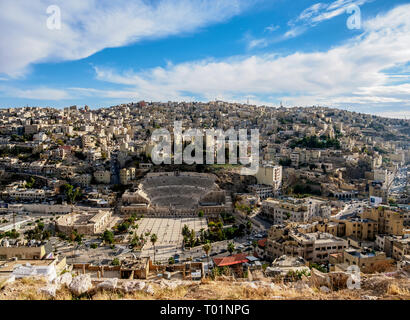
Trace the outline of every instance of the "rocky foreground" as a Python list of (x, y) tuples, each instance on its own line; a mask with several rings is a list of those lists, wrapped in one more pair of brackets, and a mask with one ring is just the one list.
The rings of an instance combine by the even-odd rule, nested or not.
[(146, 299), (177, 300), (191, 299), (198, 300), (223, 300), (228, 299), (237, 300), (252, 300), (256, 299), (283, 300), (301, 299), (314, 300), (384, 300), (391, 299), (410, 300), (410, 273), (403, 271), (385, 274), (362, 275), (359, 289), (349, 290), (346, 286), (346, 273), (336, 273), (324, 274), (315, 270), (310, 277), (305, 277), (295, 282), (275, 282), (268, 278), (264, 278), (253, 281), (237, 281), (222, 277), (214, 282), (205, 278), (201, 281), (161, 280), (146, 281), (140, 280), (101, 279), (97, 280), (86, 274), (73, 277), (70, 273), (65, 273), (49, 284), (45, 279), (26, 278), (5, 283), (0, 291), (0, 300), (70, 300), (74, 299), (107, 300), (127, 299), (134, 300)]

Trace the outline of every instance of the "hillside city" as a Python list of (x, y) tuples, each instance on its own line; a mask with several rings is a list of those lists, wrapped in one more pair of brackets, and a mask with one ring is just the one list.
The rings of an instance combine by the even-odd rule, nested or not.
[[(271, 107), (216, 101), (208, 102), (140, 102), (98, 109), (74, 106), (61, 109), (36, 107), (0, 109), (0, 299), (40, 297), (62, 299), (63, 295), (84, 296), (105, 290), (158, 298), (164, 288), (171, 298), (207, 298), (200, 288), (224, 283), (241, 286), (271, 299), (293, 297), (325, 298), (350, 297), (368, 299), (410, 297), (410, 120), (388, 118), (325, 107)], [(225, 164), (156, 164), (151, 160), (155, 144), (150, 137), (157, 128), (173, 132), (175, 121), (181, 121), (183, 129), (259, 130), (259, 167), (254, 175), (241, 175), (242, 164), (229, 164), (230, 144), (225, 142)], [(19, 280), (44, 277), (48, 284), (33, 282), (31, 297)], [(223, 299), (242, 298), (219, 292), (214, 287), (213, 292)], [(358, 291), (348, 285), (350, 279), (359, 284)], [(182, 287), (185, 293), (172, 294)], [(380, 292), (381, 283), (388, 283)]]

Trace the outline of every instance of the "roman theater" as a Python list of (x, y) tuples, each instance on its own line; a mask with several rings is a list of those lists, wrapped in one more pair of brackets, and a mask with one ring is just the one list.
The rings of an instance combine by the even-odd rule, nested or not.
[(222, 212), (232, 212), (232, 201), (230, 196), (215, 183), (217, 176), (210, 174), (186, 172), (165, 172), (161, 173), (148, 173), (135, 190), (129, 190), (123, 194), (121, 212), (124, 214), (143, 214), (148, 217), (196, 217), (202, 212), (205, 217), (210, 217), (217, 216)]

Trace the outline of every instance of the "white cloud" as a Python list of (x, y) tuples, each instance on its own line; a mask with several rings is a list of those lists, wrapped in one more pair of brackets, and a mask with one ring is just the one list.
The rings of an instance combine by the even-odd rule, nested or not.
[(72, 98), (66, 90), (62, 90), (44, 87), (37, 88), (31, 89), (20, 89), (7, 86), (0, 86), (0, 91), (4, 97), (8, 97), (28, 99), (39, 100), (64, 100)]
[(263, 30), (266, 32), (273, 32), (281, 28), (280, 27), (279, 25), (271, 25), (267, 27)]
[(267, 39), (263, 38), (258, 38), (260, 39), (253, 39), (249, 41), (248, 45), (248, 49), (259, 48), (264, 48), (268, 46), (269, 45), (269, 41)]
[[(255, 1), (235, 0), (163, 0), (152, 2), (141, 0), (69, 0), (1, 0), (0, 5), (0, 29), (2, 33), (0, 43), (0, 73), (15, 77), (23, 75), (31, 64), (52, 61), (78, 60), (89, 56), (105, 48), (123, 46), (147, 38), (156, 38), (193, 31), (210, 24), (223, 21), (241, 12)], [(46, 12), (49, 5), (57, 5), (61, 8), (62, 26), (61, 30), (48, 30), (46, 21), (49, 17)]]
[(410, 119), (410, 110), (403, 110), (399, 111), (390, 111), (380, 112), (376, 112), (373, 114), (383, 117), (398, 119)]
[(127, 91), (134, 89), (141, 99), (158, 100), (184, 100), (188, 97), (202, 97), (202, 99), (211, 99), (223, 97), (238, 100), (250, 95), (255, 96), (258, 101), (266, 103), (283, 100), (295, 105), (311, 105), (316, 104), (340, 106), (351, 104), (362, 106), (375, 106), (384, 107), (400, 105), (404, 108), (410, 108), (410, 89), (408, 84), (392, 84), (392, 78), (385, 70), (405, 66), (410, 60), (410, 5), (403, 5), (365, 22), (363, 34), (344, 44), (323, 52), (302, 53), (298, 52), (285, 56), (279, 56), (274, 54), (257, 56), (235, 57), (223, 60), (206, 60), (189, 62), (151, 69), (136, 73), (131, 71), (120, 72), (102, 67), (95, 67), (97, 79), (127, 86)]
[[(158, 67), (137, 72), (111, 69), (101, 66), (95, 67), (96, 76), (98, 80), (120, 85), (121, 89), (106, 90), (89, 88), (68, 88), (63, 92), (57, 90), (47, 92), (45, 88), (34, 89), (30, 92), (26, 91), (15, 91), (16, 95), (28, 98), (27, 94), (49, 100), (53, 97), (57, 100), (72, 97), (86, 97), (119, 99), (135, 101), (141, 99), (159, 101), (176, 100), (174, 101), (211, 100), (216, 98), (228, 101), (246, 102), (248, 97), (253, 104), (277, 105), (281, 101), (287, 106), (323, 105), (346, 108), (352, 106), (352, 110), (395, 117), (407, 115), (410, 111), (410, 85), (408, 81), (408, 68), (410, 60), (410, 4), (399, 6), (385, 13), (363, 22), (363, 31), (361, 35), (327, 51), (309, 52), (297, 52), (287, 55), (271, 54), (233, 57), (221, 60), (211, 59), (174, 64), (170, 62), (164, 67)], [(14, 91), (8, 88), (10, 95)]]

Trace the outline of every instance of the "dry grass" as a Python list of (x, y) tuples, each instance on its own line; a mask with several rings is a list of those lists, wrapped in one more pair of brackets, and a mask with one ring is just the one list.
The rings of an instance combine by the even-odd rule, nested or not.
[(410, 290), (407, 288), (402, 287), (394, 283), (388, 287), (387, 293), (391, 295), (397, 295), (406, 296), (410, 296)]
[[(142, 291), (131, 293), (125, 293), (118, 291), (99, 290), (79, 299), (106, 300), (119, 300), (123, 299), (132, 300), (184, 300), (188, 299), (199, 300), (305, 300), (359, 300), (364, 298), (364, 296), (372, 296), (381, 299), (401, 299), (410, 300), (410, 279), (395, 279), (379, 281), (375, 278), (374, 285), (360, 290), (349, 290), (347, 289), (325, 293), (316, 288), (306, 288), (300, 289), (285, 287), (278, 283), (274, 288), (266, 287), (261, 287), (253, 288), (245, 283), (228, 281), (212, 281), (207, 279), (189, 284), (182, 285), (173, 290), (166, 288), (161, 288), (157, 283), (150, 283), (154, 290), (154, 295), (150, 295)], [(20, 279), (11, 284), (7, 284), (0, 292), (0, 300), (70, 300), (75, 299), (66, 287), (62, 287), (57, 293), (56, 298), (51, 298), (43, 294), (39, 293), (39, 288), (45, 287), (46, 281), (39, 279)]]

